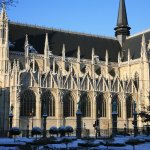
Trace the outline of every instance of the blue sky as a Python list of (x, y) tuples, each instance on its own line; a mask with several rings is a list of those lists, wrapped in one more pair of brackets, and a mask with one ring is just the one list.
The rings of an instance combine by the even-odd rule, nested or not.
[[(9, 7), (7, 11), (8, 11), (8, 15), (10, 20), (24, 23), (33, 24), (56, 28), (80, 32), (110, 36), (114, 36), (114, 32), (113, 28), (115, 27), (118, 13), (119, 0), (17, 0), (20, 2), (14, 7)], [(126, 0), (126, 4), (128, 16), (128, 21), (131, 28), (132, 26), (131, 34), (133, 34), (144, 30), (150, 28), (150, 0)]]

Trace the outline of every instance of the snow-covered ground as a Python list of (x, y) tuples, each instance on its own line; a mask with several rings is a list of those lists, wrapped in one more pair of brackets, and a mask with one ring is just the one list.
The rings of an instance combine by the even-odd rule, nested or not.
[[(13, 143), (18, 144), (22, 144), (27, 142), (31, 142), (35, 139), (34, 138), (30, 138), (18, 137), (20, 138), (15, 138), (15, 142), (14, 143), (14, 138), (0, 138), (0, 145), (5, 144), (15, 144)], [(0, 150), (1, 150), (1, 149), (0, 148)]]
[[(2, 145), (4, 146), (0, 146), (0, 150), (20, 150), (17, 147), (17, 146), (12, 147), (11, 144), (14, 144), (14, 139), (8, 138), (0, 138), (0, 145)], [(32, 141), (36, 138), (24, 138), (18, 137), (17, 139), (16, 137), (15, 144), (18, 144), (23, 145), (27, 143), (25, 142), (34, 142)], [(124, 143), (129, 139), (134, 137), (125, 136), (127, 137), (121, 136), (117, 136), (119, 137), (115, 137), (115, 139), (110, 142), (117, 143)], [(140, 144), (135, 146), (135, 150), (150, 150), (150, 142), (146, 142), (142, 144)], [(68, 149), (71, 148), (76, 148), (78, 147), (78, 143), (84, 143), (85, 141), (79, 139), (77, 140), (73, 140), (71, 143), (67, 144)], [(127, 145), (123, 147), (110, 147), (109, 145), (108, 149), (113, 150), (133, 150), (133, 147), (131, 145)], [(45, 147), (56, 149), (62, 148), (66, 148), (66, 144), (47, 144)], [(91, 149), (95, 150), (98, 149), (105, 150), (108, 148), (105, 146), (101, 145), (95, 148), (84, 148), (86, 149), (93, 150)], [(150, 135), (149, 137), (143, 136), (137, 136), (136, 138), (141, 140), (145, 140), (146, 139), (150, 140)], [(95, 141), (91, 141), (94, 143), (106, 142), (106, 140), (93, 140)], [(42, 150), (45, 148), (42, 146), (41, 146), (37, 149)], [(3, 144), (7, 144), (11, 146), (8, 147), (5, 147)], [(62, 138), (58, 138), (59, 141)], [(78, 150), (80, 150), (79, 147)], [(89, 141), (90, 143), (90, 140)]]

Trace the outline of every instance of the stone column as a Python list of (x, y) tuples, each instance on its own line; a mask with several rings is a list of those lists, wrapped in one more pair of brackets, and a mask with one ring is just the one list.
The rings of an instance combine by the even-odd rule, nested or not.
[(93, 106), (92, 113), (93, 111), (92, 116), (92, 117), (96, 119), (97, 118), (96, 109), (96, 103), (97, 93), (95, 92), (93, 92)]
[(13, 114), (11, 112), (9, 115), (9, 131), (12, 127), (12, 123), (13, 119), (12, 121), (13, 117)]
[(126, 105), (126, 98), (127, 98), (125, 94), (123, 94), (123, 103), (122, 107), (123, 111), (123, 120), (126, 121), (127, 117), (127, 113), (126, 110), (127, 112)]
[(55, 105), (56, 103), (56, 115), (57, 123), (57, 127), (61, 126), (60, 125), (60, 118), (59, 114), (60, 110), (60, 98), (58, 90), (56, 91), (57, 95), (55, 98), (57, 99), (55, 99), (56, 101)]
[(109, 92), (108, 97), (109, 97), (106, 105), (107, 105), (107, 116), (108, 120), (109, 128), (111, 128), (111, 117), (112, 119), (111, 110), (111, 100), (112, 96)]

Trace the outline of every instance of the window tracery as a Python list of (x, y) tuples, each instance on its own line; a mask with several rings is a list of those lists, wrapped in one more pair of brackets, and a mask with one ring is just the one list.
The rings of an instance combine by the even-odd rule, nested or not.
[(101, 117), (106, 117), (106, 101), (103, 95), (99, 95), (96, 99), (96, 113), (98, 118)]
[(87, 94), (83, 94), (85, 95), (81, 96), (81, 108), (82, 116), (85, 117), (91, 117), (91, 102), (89, 96)]
[(41, 115), (42, 114), (44, 113), (44, 104), (46, 107), (47, 116), (51, 116), (51, 117), (55, 116), (55, 99), (53, 95), (50, 91), (49, 89), (48, 91), (44, 92), (41, 96), (42, 105), (41, 109), (42, 107), (41, 113), (42, 111)]
[[(118, 117), (122, 117), (121, 108), (121, 102), (118, 97), (119, 96), (115, 96), (112, 101), (112, 105), (114, 101), (116, 101), (117, 107), (117, 109)], [(113, 108), (112, 109), (113, 111)]]
[(26, 90), (21, 94), (20, 99), (20, 116), (30, 116), (32, 112), (33, 117), (34, 116), (36, 115), (36, 97), (33, 91), (29, 89)]
[(126, 109), (127, 114), (127, 118), (132, 118), (133, 116), (133, 100), (131, 96), (129, 96), (126, 100), (126, 107), (127, 111)]
[(67, 94), (66, 95), (63, 99), (63, 111), (64, 117), (74, 117), (75, 115), (75, 111), (74, 104), (75, 106), (74, 101), (74, 100), (71, 94), (69, 93)]

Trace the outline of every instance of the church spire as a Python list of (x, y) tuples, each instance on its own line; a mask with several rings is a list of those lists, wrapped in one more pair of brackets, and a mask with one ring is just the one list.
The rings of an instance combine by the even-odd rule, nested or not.
[(8, 71), (8, 67), (9, 53), (9, 32), (8, 19), (4, 3), (2, 5), (2, 9), (0, 13), (0, 59), (1, 57), (0, 64), (0, 73), (4, 73), (4, 74)]
[(122, 47), (126, 39), (126, 37), (130, 35), (130, 29), (131, 29), (128, 24), (128, 22), (126, 10), (125, 0), (120, 0), (118, 15), (117, 24), (114, 30), (116, 31), (115, 34), (116, 38), (117, 38), (121, 45)]
[(7, 13), (6, 12), (5, 5), (6, 4), (2, 3), (2, 8), (0, 16), (1, 20), (7, 20), (8, 21)]
[(44, 52), (44, 56), (45, 58), (49, 58), (49, 44), (48, 37), (48, 33), (46, 33), (45, 42)]
[(125, 1), (124, 0), (120, 0), (119, 9), (117, 22), (117, 26), (123, 26), (121, 25), (128, 26), (128, 23), (126, 10)]
[(44, 71), (47, 72), (47, 68), (49, 65), (49, 44), (48, 37), (48, 33), (46, 33), (45, 40), (44, 53)]
[(25, 53), (25, 60), (26, 70), (28, 68), (29, 62), (29, 46), (28, 35), (26, 34), (24, 47)]
[(1, 24), (0, 29), (0, 43), (3, 44), (7, 44), (8, 42), (8, 18), (6, 12), (5, 6), (3, 2), (2, 4), (2, 9), (0, 15), (0, 20)]

